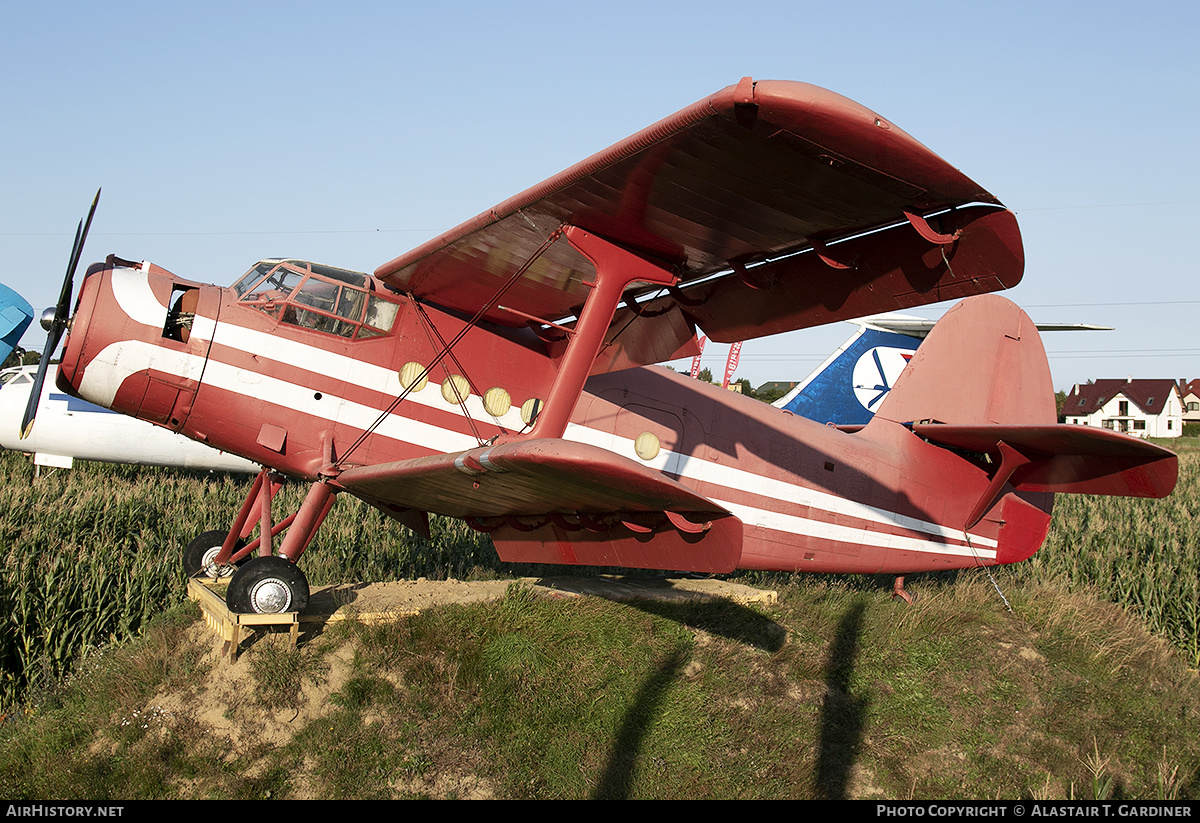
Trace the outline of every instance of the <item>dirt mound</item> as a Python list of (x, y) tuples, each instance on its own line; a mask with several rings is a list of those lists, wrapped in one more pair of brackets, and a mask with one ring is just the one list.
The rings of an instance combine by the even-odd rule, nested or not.
[(591, 578), (551, 577), (488, 581), (429, 580), (422, 578), (410, 581), (344, 584), (313, 589), (307, 610), (301, 615), (301, 622), (324, 621), (352, 616), (368, 620), (415, 613), (434, 606), (500, 599), (515, 581), (530, 586), (543, 595), (563, 597), (596, 596), (612, 600), (647, 599), (679, 601), (722, 598), (741, 603), (775, 603), (776, 593), (726, 581), (711, 579), (662, 579), (604, 576)]

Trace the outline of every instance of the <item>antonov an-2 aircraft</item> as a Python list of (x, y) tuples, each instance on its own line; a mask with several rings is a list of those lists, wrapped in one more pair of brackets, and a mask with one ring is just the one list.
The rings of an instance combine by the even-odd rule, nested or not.
[[(503, 561), (727, 572), (736, 569), (871, 573), (904, 574), (1021, 561), (1038, 549), (1048, 530), (1054, 492), (1162, 497), (1176, 484), (1177, 458), (1168, 450), (1118, 433), (1057, 424), (1050, 374), (1037, 330), (1022, 310), (994, 292), (1019, 282), (1025, 259), (1016, 218), (996, 198), (881, 115), (834, 93), (803, 83), (742, 79), (366, 274), (299, 260), (263, 260), (227, 288), (184, 279), (154, 264), (111, 257), (88, 268), (72, 310), (73, 277), (94, 210), (81, 222), (42, 363), (68, 331), (56, 382), (64, 392), (151, 422), (264, 465), (224, 538), (191, 547), (183, 562), (190, 572), (239, 562), (225, 596), (234, 611), (283, 612), (303, 609), (309, 588), (298, 561), (340, 493), (358, 496), (414, 529), (426, 529), (428, 512), (460, 518), (490, 535)], [(852, 434), (650, 365), (693, 356), (699, 333), (723, 343), (957, 298), (864, 428)], [(280, 521), (271, 504), (278, 485), (275, 472), (310, 488), (298, 512)]]

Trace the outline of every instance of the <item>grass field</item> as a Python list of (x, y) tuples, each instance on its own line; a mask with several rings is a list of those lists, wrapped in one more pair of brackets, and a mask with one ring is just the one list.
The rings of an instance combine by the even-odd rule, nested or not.
[[(0, 454), (0, 696), (9, 721), (0, 724), (0, 784), (11, 799), (202, 797), (264, 798), (475, 797), (1195, 799), (1200, 793), (1200, 688), (1196, 674), (1196, 487), (1200, 450), (1183, 442), (1180, 487), (1164, 502), (1060, 497), (1048, 545), (1029, 562), (995, 570), (909, 579), (920, 598), (911, 608), (888, 598), (889, 582), (860, 577), (748, 576), (780, 592), (778, 608), (747, 608), (728, 603), (665, 605), (549, 600), (515, 587), (501, 603), (435, 609), (386, 627), (345, 626), (291, 649), (263, 640), (233, 666), (216, 664), (191, 604), (184, 603), (179, 551), (197, 532), (220, 525), (240, 503), (249, 479), (91, 464), (33, 481), (25, 458)], [(432, 541), (418, 539), (348, 497), (340, 501), (304, 562), (313, 583), (416, 577), (503, 577), (510, 573), (480, 536), (452, 521), (434, 519)], [(202, 722), (193, 711), (205, 699), (224, 709)], [(297, 506), (304, 489), (285, 489), (280, 506)]]
[(106, 647), (77, 667), (65, 683), (39, 694), (15, 721), (0, 724), (0, 785), (7, 800), (194, 798), (352, 799), (385, 798), (775, 798), (1175, 800), (1200, 797), (1200, 685), (1195, 674), (1114, 605), (1049, 584), (1000, 578), (1013, 610), (1004, 609), (984, 575), (968, 572), (954, 581), (924, 580), (913, 607), (894, 600), (869, 581), (815, 577), (781, 581), (777, 606), (547, 598), (514, 584), (502, 601), (439, 607), (379, 627), (340, 623), (290, 649), (283, 634), (259, 638), (234, 664), (216, 658), (213, 640), (186, 603), (158, 617), (132, 642)]
[(1174, 493), (1162, 500), (1062, 495), (1056, 498), (1052, 529), (1042, 549), (1021, 568), (1024, 573), (1039, 577), (1056, 576), (1076, 590), (1092, 588), (1137, 616), (1153, 632), (1178, 649), (1193, 668), (1200, 667), (1200, 441), (1192, 437), (1160, 442), (1180, 454), (1180, 476)]

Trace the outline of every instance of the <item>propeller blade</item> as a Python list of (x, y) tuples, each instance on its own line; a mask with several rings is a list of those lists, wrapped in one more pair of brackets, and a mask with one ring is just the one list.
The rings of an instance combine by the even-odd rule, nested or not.
[(98, 189), (85, 221), (79, 223), (59, 298), (51, 326), (47, 330), (47, 341), (35, 377), (22, 422), (20, 438), (25, 440), (30, 435), (50, 361), (66, 327), (71, 307), (71, 299), (73, 291), (73, 280), (99, 200), (101, 190)]
[(81, 221), (74, 244), (56, 311), (55, 322), (66, 321), (70, 309), (70, 302), (73, 290), (73, 278), (76, 271), (97, 206), (101, 192), (99, 188), (91, 206), (85, 222)]
[(23, 417), (20, 435), (21, 440), (27, 439), (31, 432), (34, 422), (49, 362), (58, 343), (60, 335), (56, 328), (48, 333), (47, 342), (42, 355)]

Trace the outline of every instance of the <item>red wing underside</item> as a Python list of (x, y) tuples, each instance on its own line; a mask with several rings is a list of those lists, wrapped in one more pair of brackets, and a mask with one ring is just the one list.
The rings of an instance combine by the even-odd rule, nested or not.
[[(843, 97), (806, 84), (782, 81), (751, 82), (748, 78), (615, 145), (379, 268), (376, 274), (391, 285), (442, 306), (474, 315), (561, 225), (571, 224), (630, 250), (679, 275), (680, 291), (641, 316), (618, 314), (610, 330), (610, 347), (598, 360), (595, 372), (662, 360), (683, 350), (698, 324), (713, 340), (736, 340), (1010, 287), (1022, 278), (1023, 252), (1015, 220), (991, 195), (890, 122)], [(587, 297), (594, 269), (568, 242), (559, 239), (486, 312), (483, 319), (516, 327), (531, 317), (555, 320), (574, 316)]]
[(542, 439), (350, 469), (340, 474), (336, 485), (384, 509), (415, 509), (464, 518), (476, 528), (490, 533), (502, 560), (509, 562), (540, 562), (719, 572), (733, 571), (741, 555), (742, 523), (721, 507), (662, 474), (605, 450), (564, 440)]

